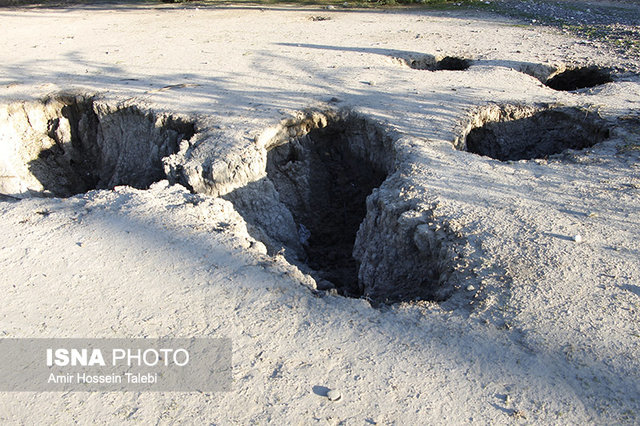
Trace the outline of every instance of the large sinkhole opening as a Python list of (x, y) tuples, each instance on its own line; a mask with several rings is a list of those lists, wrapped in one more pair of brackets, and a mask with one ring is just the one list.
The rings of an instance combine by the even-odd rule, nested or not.
[(611, 74), (610, 70), (601, 68), (596, 66), (589, 66), (566, 70), (553, 76), (546, 81), (545, 85), (555, 90), (562, 91), (572, 91), (584, 88), (590, 88), (607, 83), (612, 82)]
[(165, 178), (163, 159), (178, 151), (181, 142), (192, 137), (195, 132), (195, 123), (175, 116), (144, 111), (134, 106), (114, 106), (98, 102), (93, 97), (75, 96), (57, 96), (38, 102), (27, 102), (5, 106), (0, 113), (0, 148), (5, 154), (0, 161), (1, 174), (0, 193), (19, 197), (49, 193), (62, 198), (94, 189), (106, 189), (123, 184), (145, 190), (153, 183)]
[(358, 280), (359, 265), (353, 254), (359, 228), (367, 213), (367, 197), (380, 186), (392, 170), (394, 160), (390, 151), (391, 139), (370, 122), (351, 113), (329, 113), (322, 114), (321, 119), (307, 118), (287, 128), (284, 133), (291, 136), (275, 142), (268, 149), (266, 163), (266, 179), (248, 184), (227, 195), (251, 227), (254, 235), (265, 244), (271, 253), (281, 252), (290, 260), (307, 270), (316, 280), (319, 289), (326, 290), (334, 288), (340, 294), (352, 297), (362, 297), (365, 284)]
[(366, 197), (385, 180), (387, 174), (385, 169), (371, 160), (362, 150), (363, 146), (354, 142), (353, 137), (357, 135), (345, 128), (347, 123), (334, 123), (328, 127), (316, 129), (268, 152), (267, 175), (280, 195), (281, 200), (291, 212), (298, 227), (298, 234), (306, 256), (306, 263), (324, 279), (334, 284), (341, 293), (358, 296), (362, 294), (358, 282), (357, 264), (352, 254), (358, 228), (366, 214)]
[(512, 161), (545, 158), (551, 155), (558, 154), (568, 149), (578, 150), (593, 146), (609, 137), (609, 126), (596, 112), (574, 107), (565, 107), (540, 109), (531, 107), (507, 105), (508, 106), (493, 106), (486, 108), (475, 115), (460, 139), (455, 141), (455, 145), (459, 149), (503, 161)]

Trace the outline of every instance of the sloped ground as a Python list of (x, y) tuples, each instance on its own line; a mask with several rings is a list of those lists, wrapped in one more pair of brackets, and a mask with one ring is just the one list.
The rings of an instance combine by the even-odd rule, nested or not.
[[(4, 295), (0, 331), (5, 337), (231, 337), (234, 344), (234, 390), (227, 393), (5, 393), (0, 396), (0, 418), (7, 423), (62, 422), (381, 424), (540, 423), (638, 423), (639, 293), (640, 84), (629, 59), (545, 27), (529, 27), (497, 16), (455, 11), (346, 11), (319, 9), (164, 6), (132, 7), (81, 6), (74, 8), (1, 11), (0, 24), (7, 49), (0, 51), (0, 144), (2, 159), (0, 290)], [(612, 82), (571, 91), (554, 89), (544, 84), (565, 71), (587, 67), (608, 70)], [(436, 64), (448, 57), (469, 60), (468, 69), (411, 68), (411, 63)], [(80, 115), (57, 112), (61, 99), (92, 99)], [(59, 193), (46, 187), (70, 176), (84, 184)], [(336, 256), (337, 272), (312, 257), (319, 252), (321, 257)], [(534, 154), (510, 158), (498, 154), (514, 147)], [(76, 160), (88, 145), (92, 168)], [(346, 286), (340, 283), (343, 268), (356, 268)], [(326, 389), (341, 390), (341, 401), (328, 401)], [(539, 142), (533, 151), (521, 141), (529, 136)]]

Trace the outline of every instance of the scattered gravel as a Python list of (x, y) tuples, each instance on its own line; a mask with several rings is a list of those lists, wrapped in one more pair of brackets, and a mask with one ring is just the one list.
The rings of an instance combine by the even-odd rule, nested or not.
[(591, 42), (601, 42), (610, 48), (630, 59), (630, 63), (621, 64), (621, 68), (636, 72), (640, 71), (631, 62), (640, 52), (640, 4), (637, 0), (597, 2), (593, 1), (581, 1), (515, 0), (494, 0), (486, 6), (488, 10), (515, 18), (520, 18), (532, 25), (544, 25), (556, 27), (564, 32), (574, 34)]

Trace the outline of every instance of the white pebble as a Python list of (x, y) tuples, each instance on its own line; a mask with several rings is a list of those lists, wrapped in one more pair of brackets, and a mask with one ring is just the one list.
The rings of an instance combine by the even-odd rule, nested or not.
[(466, 290), (470, 292), (475, 290), (475, 287), (472, 285), (468, 285), (466, 288)]
[(576, 234), (573, 238), (573, 240), (577, 243), (581, 243), (583, 240), (582, 236), (580, 234)]
[(337, 401), (341, 399), (342, 395), (340, 391), (336, 390), (330, 390), (327, 394), (328, 399), (331, 401)]
[(255, 250), (257, 252), (261, 254), (266, 255), (267, 253), (267, 249), (265, 245), (261, 242), (260, 241), (256, 241), (251, 244), (251, 248)]

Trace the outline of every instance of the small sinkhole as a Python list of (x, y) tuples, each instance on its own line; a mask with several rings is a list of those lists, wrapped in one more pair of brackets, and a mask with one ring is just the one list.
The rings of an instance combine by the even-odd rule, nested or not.
[(438, 59), (432, 55), (424, 54), (426, 55), (410, 55), (404, 58), (402, 57), (395, 58), (395, 60), (413, 69), (419, 70), (438, 71), (463, 71), (468, 69), (471, 65), (472, 61), (461, 57), (453, 56), (448, 56)]
[(575, 107), (563, 107), (542, 109), (524, 106), (506, 105), (508, 106), (491, 106), (484, 109), (474, 116), (461, 137), (453, 143), (459, 149), (503, 161), (512, 161), (545, 158), (551, 155), (558, 154), (568, 149), (578, 150), (593, 146), (609, 137), (609, 125), (595, 112)]
[(562, 91), (572, 91), (580, 89), (593, 87), (607, 83), (612, 82), (611, 74), (610, 70), (601, 68), (596, 66), (589, 66), (566, 70), (553, 76), (546, 81), (545, 85), (555, 90)]
[(163, 158), (177, 152), (182, 141), (190, 139), (195, 133), (195, 124), (185, 119), (171, 115), (143, 111), (134, 106), (114, 106), (98, 102), (92, 97), (62, 95), (39, 102), (28, 102), (9, 105), (0, 114), (0, 145), (6, 154), (0, 161), (0, 170), (5, 178), (0, 181), (0, 193), (19, 197), (50, 193), (59, 197), (67, 197), (94, 189), (106, 189), (121, 185), (127, 185), (144, 190), (153, 183), (165, 178)]
[(320, 289), (327, 290), (333, 287), (342, 295), (356, 297), (363, 295), (363, 284), (358, 281), (358, 264), (353, 254), (359, 228), (367, 213), (366, 199), (387, 177), (393, 165), (393, 157), (390, 153), (390, 140), (377, 127), (354, 115), (327, 113), (328, 121), (302, 121), (286, 133), (297, 135), (275, 143), (267, 152), (266, 167), (266, 178), (236, 190), (226, 196), (250, 225), (256, 238), (263, 241), (271, 253), (284, 251), (285, 257), (297, 264), (310, 269)]
[(439, 70), (462, 71), (467, 69), (471, 66), (471, 61), (467, 59), (456, 57), (447, 56), (440, 60), (436, 62), (435, 66), (435, 70)]

